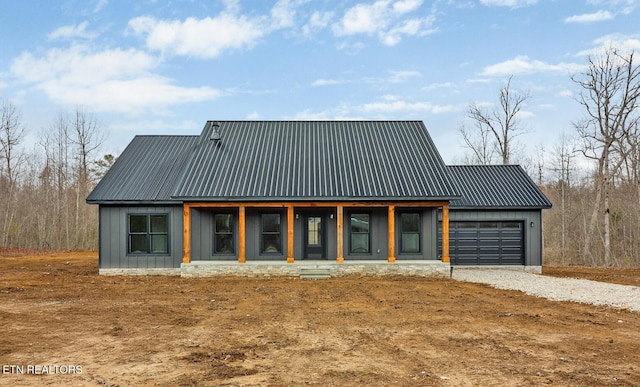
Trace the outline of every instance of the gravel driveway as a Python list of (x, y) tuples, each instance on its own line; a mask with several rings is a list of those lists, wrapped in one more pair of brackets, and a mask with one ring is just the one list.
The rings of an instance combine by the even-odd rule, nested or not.
[(640, 312), (640, 288), (635, 286), (618, 285), (582, 279), (552, 277), (511, 270), (492, 269), (454, 268), (452, 274), (454, 280), (487, 284), (499, 289), (518, 290), (530, 295), (558, 301), (571, 301), (596, 305), (605, 305)]

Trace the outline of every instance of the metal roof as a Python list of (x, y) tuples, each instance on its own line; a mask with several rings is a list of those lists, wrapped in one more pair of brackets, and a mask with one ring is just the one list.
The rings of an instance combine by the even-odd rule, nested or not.
[(448, 173), (454, 180), (461, 191), (462, 197), (451, 201), (450, 205), (451, 209), (479, 209), (534, 209), (551, 208), (551, 203), (522, 168), (518, 165), (476, 165), (474, 166), (446, 166)]
[[(422, 121), (208, 121), (173, 193), (174, 198), (182, 200), (377, 200), (448, 200), (459, 196), (458, 190), (448, 175), (443, 162)], [(219, 141), (210, 139), (215, 130), (219, 135)]]
[(198, 140), (198, 136), (136, 136), (123, 152), (87, 198), (87, 203), (158, 202), (170, 202), (175, 200), (171, 198), (171, 193), (188, 157)]

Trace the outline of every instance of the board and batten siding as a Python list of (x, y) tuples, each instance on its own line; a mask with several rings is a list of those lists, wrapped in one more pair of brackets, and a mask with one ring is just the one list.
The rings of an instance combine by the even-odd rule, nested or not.
[[(100, 205), (99, 216), (100, 237), (99, 244), (99, 269), (114, 269), (139, 268), (143, 269), (162, 268), (179, 268), (182, 262), (183, 250), (183, 211), (182, 206), (135, 206), (123, 207)], [(128, 225), (127, 218), (131, 214), (169, 214), (168, 234), (169, 240), (169, 254), (157, 255), (153, 254), (135, 255), (127, 254)]]
[[(458, 210), (450, 209), (450, 222), (461, 221), (468, 221), (485, 222), (514, 221), (523, 222), (524, 244), (524, 266), (542, 266), (543, 245), (542, 244), (542, 225), (541, 210)], [(443, 218), (440, 212), (438, 218), (439, 223)]]

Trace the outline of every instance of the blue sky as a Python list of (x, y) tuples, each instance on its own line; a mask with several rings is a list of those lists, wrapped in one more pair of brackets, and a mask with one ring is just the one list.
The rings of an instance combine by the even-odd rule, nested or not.
[(496, 103), (499, 89), (512, 74), (512, 90), (531, 92), (520, 118), (528, 133), (520, 138), (530, 152), (539, 144), (549, 149), (562, 131), (571, 131), (571, 123), (584, 115), (574, 98), (579, 90), (569, 77), (583, 70), (588, 56), (609, 43), (626, 50), (640, 50), (640, 0), (385, 0), (370, 1), (322, 0), (264, 0), (158, 1), (64, 0), (57, 1), (1, 0), (0, 13), (0, 97), (17, 105), (29, 135), (25, 145), (33, 144), (61, 111), (71, 112), (80, 105), (97, 115), (108, 136), (101, 152), (120, 153), (135, 134), (199, 134), (206, 120), (249, 119), (277, 120), (282, 119), (415, 119), (424, 121), (446, 162), (457, 163), (465, 152), (458, 131), (470, 102), (489, 106)]

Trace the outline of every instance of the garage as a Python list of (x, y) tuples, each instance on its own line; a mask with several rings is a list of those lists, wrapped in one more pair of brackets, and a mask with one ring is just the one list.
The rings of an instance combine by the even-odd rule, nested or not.
[[(449, 251), (451, 265), (464, 266), (519, 266), (541, 268), (543, 247), (542, 232), (542, 209), (550, 208), (551, 204), (522, 168), (515, 165), (501, 165), (499, 166), (448, 166), (447, 169), (458, 185), (462, 195), (460, 199), (452, 200), (450, 204), (449, 225)], [(442, 214), (439, 215), (438, 250), (440, 255), (442, 250)]]
[(524, 265), (524, 250), (523, 226), (521, 222), (463, 222), (450, 222), (450, 256), (452, 265)]

